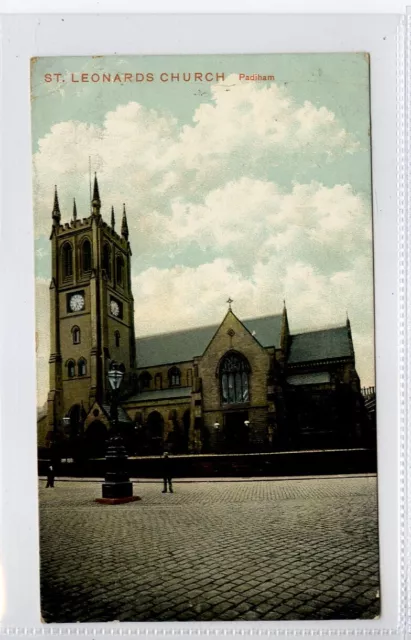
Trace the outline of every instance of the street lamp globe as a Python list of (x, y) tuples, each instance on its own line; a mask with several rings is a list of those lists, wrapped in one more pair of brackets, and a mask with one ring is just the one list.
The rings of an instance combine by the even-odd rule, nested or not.
[(213, 426), (214, 426), (214, 428), (216, 431), (219, 430), (220, 426), (219, 422), (215, 422)]
[(244, 423), (244, 425), (248, 428), (250, 424), (250, 421), (249, 420), (245, 420)]
[(116, 368), (112, 368), (108, 373), (108, 377), (110, 385), (113, 390), (117, 390), (119, 389), (123, 379), (124, 375), (124, 373), (120, 370)]

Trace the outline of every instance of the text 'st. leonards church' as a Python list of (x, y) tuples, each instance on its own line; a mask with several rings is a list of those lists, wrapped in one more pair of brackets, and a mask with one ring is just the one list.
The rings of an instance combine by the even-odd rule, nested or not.
[(95, 175), (90, 215), (80, 220), (74, 200), (71, 221), (62, 225), (57, 189), (54, 196), (51, 237), (50, 330), (49, 390), (47, 418), (39, 432), (39, 446), (47, 446), (57, 439), (74, 442), (89, 456), (103, 456), (110, 431), (110, 393), (107, 375), (112, 361), (121, 364), (125, 371), (119, 415), (119, 424), (129, 453), (141, 455), (159, 454), (166, 449), (174, 453), (245, 452), (322, 447), (352, 446), (362, 442), (365, 422), (364, 409), (349, 319), (340, 326), (296, 334), (291, 334), (285, 302), (281, 314), (240, 320), (234, 313), (231, 299), (220, 324), (135, 339), (134, 302), (131, 286), (131, 254), (126, 208), (123, 204), (120, 233), (116, 232), (115, 211), (111, 208), (110, 224), (102, 219), (98, 181)]

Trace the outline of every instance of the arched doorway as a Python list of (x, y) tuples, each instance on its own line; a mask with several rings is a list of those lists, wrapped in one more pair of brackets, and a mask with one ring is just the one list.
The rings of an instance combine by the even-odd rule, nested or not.
[(68, 417), (70, 418), (69, 433), (66, 435), (69, 435), (71, 439), (75, 439), (79, 435), (81, 431), (82, 421), (82, 413), (80, 404), (75, 404), (70, 408), (68, 412)]
[(107, 427), (99, 420), (94, 420), (89, 426), (85, 434), (86, 440), (86, 445), (88, 456), (96, 458), (105, 456), (107, 445)]
[(161, 414), (157, 411), (152, 411), (148, 416), (146, 424), (146, 435), (147, 453), (153, 455), (158, 455), (162, 453), (163, 447), (164, 420)]
[(223, 445), (225, 453), (246, 453), (250, 451), (250, 439), (248, 419), (248, 411), (229, 411), (224, 416), (224, 422), (223, 431), (224, 441)]

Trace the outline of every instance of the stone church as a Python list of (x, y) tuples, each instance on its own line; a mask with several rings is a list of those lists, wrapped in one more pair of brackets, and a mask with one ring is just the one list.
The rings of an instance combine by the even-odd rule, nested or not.
[(124, 204), (120, 232), (116, 231), (115, 213), (112, 207), (110, 224), (102, 219), (98, 181), (95, 175), (90, 215), (80, 220), (74, 200), (71, 221), (63, 225), (56, 188), (52, 213), (51, 248), (52, 274), (50, 286), (50, 329), (49, 390), (46, 415), (39, 430), (39, 446), (48, 446), (58, 441), (68, 443), (93, 457), (103, 456), (110, 431), (110, 390), (107, 375), (112, 362), (121, 363), (124, 373), (119, 411), (119, 426), (130, 455), (158, 455), (166, 449), (174, 453), (231, 453), (355, 446), (361, 442), (364, 410), (349, 319), (341, 326), (294, 334), (290, 330), (285, 303), (281, 314), (247, 319), (236, 317), (231, 299), (220, 324), (141, 338), (134, 336), (134, 302), (131, 287), (131, 254), (126, 209)]

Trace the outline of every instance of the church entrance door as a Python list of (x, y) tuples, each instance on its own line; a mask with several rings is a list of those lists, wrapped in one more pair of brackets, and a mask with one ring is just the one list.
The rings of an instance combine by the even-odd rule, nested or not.
[(248, 411), (237, 411), (235, 412), (227, 412), (224, 417), (224, 448), (226, 453), (241, 453), (248, 452), (250, 448), (249, 437), (249, 430), (247, 425), (244, 423), (248, 421)]
[(89, 458), (100, 458), (105, 457), (107, 445), (107, 434), (108, 436), (107, 427), (100, 420), (94, 420), (87, 429), (85, 433), (87, 450)]

